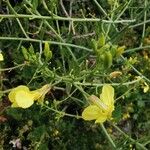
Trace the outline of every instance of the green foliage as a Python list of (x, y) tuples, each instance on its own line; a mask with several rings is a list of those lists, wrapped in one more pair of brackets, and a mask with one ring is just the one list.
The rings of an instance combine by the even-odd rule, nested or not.
[[(0, 145), (0, 149), (4, 150), (13, 149), (13, 145), (9, 142), (20, 140), (22, 149), (41, 150), (52, 149), (57, 150), (61, 149), (66, 150), (71, 149), (75, 150), (108, 149), (112, 149), (112, 145), (108, 145), (107, 133), (112, 139), (116, 146), (116, 149), (124, 150), (133, 149), (150, 149), (150, 132), (149, 127), (150, 105), (149, 100), (150, 92), (149, 88), (150, 78), (150, 54), (149, 50), (150, 44), (150, 29), (148, 21), (150, 9), (148, 0), (142, 0), (138, 1), (132, 0), (109, 0), (105, 1), (95, 0), (91, 1), (83, 0), (70, 1), (48, 0), (25, 0), (21, 1), (17, 0), (12, 1), (6, 0), (1, 0), (0, 5), (0, 49), (4, 57), (4, 61), (0, 62)], [(110, 84), (115, 88), (115, 107), (112, 120), (104, 123), (107, 132), (102, 131), (99, 125), (92, 122), (86, 122), (80, 117), (84, 109), (89, 103), (88, 97), (91, 95), (99, 96), (102, 86), (107, 83)], [(10, 108), (11, 103), (8, 99), (8, 94), (12, 88), (22, 85), (28, 86), (31, 90), (35, 90), (46, 84), (51, 84), (51, 90), (47, 93), (43, 105), (36, 103), (31, 107), (27, 109)]]

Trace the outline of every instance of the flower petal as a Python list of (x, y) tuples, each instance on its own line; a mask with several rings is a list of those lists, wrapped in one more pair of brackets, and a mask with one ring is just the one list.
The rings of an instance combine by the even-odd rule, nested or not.
[(10, 101), (13, 102), (15, 102), (15, 97), (16, 93), (20, 90), (27, 91), (28, 93), (29, 89), (27, 86), (25, 86), (21, 85), (17, 87), (13, 89), (12, 89), (8, 96)]
[(114, 88), (112, 86), (108, 85), (104, 85), (102, 89), (102, 94), (100, 96), (100, 100), (109, 107), (113, 105), (114, 105)]
[(82, 118), (85, 120), (93, 120), (99, 118), (99, 117), (102, 113), (102, 112), (98, 106), (94, 105), (89, 105), (91, 106), (86, 107), (82, 113)]
[(43, 101), (47, 92), (51, 89), (51, 88), (50, 84), (47, 84), (41, 87), (41, 88), (34, 91), (31, 91), (32, 95), (33, 93), (34, 99), (34, 100), (38, 100), (39, 103), (43, 103)]
[(13, 103), (12, 103), (11, 107), (19, 107), (17, 103), (15, 102)]
[(29, 92), (31, 93), (34, 100), (34, 101), (38, 100), (41, 96), (41, 93), (37, 90)]
[(27, 92), (22, 90), (22, 91), (17, 92), (15, 96), (15, 99), (18, 106), (22, 108), (27, 108), (31, 106), (34, 102), (34, 100), (32, 94), (31, 94)]
[(95, 123), (102, 123), (106, 121), (107, 117), (106, 115), (101, 115), (100, 117), (96, 119)]
[(2, 54), (0, 52), (0, 61), (3, 61), (4, 59)]

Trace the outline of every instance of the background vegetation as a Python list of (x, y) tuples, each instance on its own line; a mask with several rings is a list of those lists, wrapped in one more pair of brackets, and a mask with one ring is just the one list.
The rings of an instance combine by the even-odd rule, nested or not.
[[(0, 0), (0, 48), (4, 57), (4, 61), (0, 63), (0, 136), (0, 149), (5, 150), (13, 149), (44, 150), (48, 149), (61, 150), (74, 150), (113, 149), (108, 140), (105, 131), (110, 135), (118, 150), (140, 149), (150, 149), (150, 103), (149, 99), (150, 93), (148, 89), (150, 81), (150, 58), (150, 44), (150, 2), (147, 0), (109, 0), (107, 1), (101, 0), (24, 0)], [(104, 132), (100, 126), (92, 121), (88, 122), (80, 118), (82, 111), (89, 104), (85, 93), (99, 95), (102, 87), (106, 83), (111, 84), (115, 89), (115, 110), (113, 113), (113, 121), (104, 123), (106, 129)], [(36, 104), (27, 109), (17, 108), (12, 108), (8, 98), (8, 92), (13, 88), (19, 85), (26, 85), (32, 90), (39, 88), (45, 84), (51, 84), (52, 88), (45, 98), (43, 106)], [(118, 57), (109, 58), (99, 61), (99, 55), (94, 51), (93, 40), (98, 41), (102, 34), (106, 37), (106, 43), (113, 47), (126, 46), (124, 53)], [(52, 58), (46, 53), (44, 53), (44, 43), (49, 42), (52, 53)], [(114, 71), (118, 71), (122, 73), (112, 75)]]

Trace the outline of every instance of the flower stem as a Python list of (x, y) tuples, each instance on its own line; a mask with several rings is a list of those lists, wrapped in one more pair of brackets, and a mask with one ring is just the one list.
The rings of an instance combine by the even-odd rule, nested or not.
[(134, 143), (142, 150), (149, 150), (145, 147), (144, 146), (144, 145), (131, 138), (131, 137), (124, 132), (118, 127), (114, 124), (112, 124), (113, 127), (123, 135), (124, 135), (124, 137), (129, 139), (130, 141)]
[(103, 124), (100, 124), (101, 127), (107, 138), (111, 145), (112, 145), (113, 149), (116, 149), (116, 146), (112, 139), (108, 133), (106, 129)]
[(17, 14), (0, 14), (0, 18), (29, 18), (30, 20), (33, 19), (39, 19), (52, 20), (56, 20), (67, 21), (82, 22), (100, 22), (100, 21), (104, 23), (116, 23), (114, 24), (123, 23), (131, 23), (136, 21), (135, 19), (131, 20), (105, 20), (98, 18), (75, 18), (67, 17), (69, 18), (65, 17), (57, 16), (50, 17), (52, 16), (42, 16), (33, 14), (33, 15)]

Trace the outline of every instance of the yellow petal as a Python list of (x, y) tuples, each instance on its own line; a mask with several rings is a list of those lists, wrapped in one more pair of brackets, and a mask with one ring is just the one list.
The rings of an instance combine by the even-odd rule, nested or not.
[(15, 102), (13, 103), (12, 103), (11, 107), (19, 107), (17, 103)]
[(3, 61), (4, 59), (2, 54), (0, 52), (0, 61)]
[(108, 85), (104, 85), (102, 89), (102, 94), (100, 95), (100, 99), (103, 103), (109, 107), (113, 105), (114, 105), (114, 88), (112, 86)]
[(45, 95), (51, 88), (50, 84), (47, 84), (41, 87), (41, 88), (31, 92), (34, 96), (34, 100), (38, 100), (39, 103), (43, 103), (43, 101), (45, 97)]
[(145, 82), (144, 81), (143, 92), (146, 93), (149, 89), (149, 85)]
[(20, 90), (27, 91), (28, 93), (29, 89), (29, 88), (25, 86), (21, 85), (17, 87), (13, 89), (12, 89), (8, 96), (10, 101), (13, 102), (15, 102), (15, 97), (16, 93)]
[(18, 106), (22, 108), (27, 108), (31, 106), (34, 102), (34, 101), (32, 96), (33, 95), (27, 92), (22, 90), (22, 91), (17, 92), (15, 96), (15, 100)]
[(93, 120), (99, 118), (99, 117), (102, 113), (102, 112), (98, 106), (94, 105), (89, 105), (91, 106), (86, 107), (82, 113), (82, 118), (85, 120)]
[(96, 119), (95, 123), (102, 123), (106, 121), (107, 117), (106, 115), (101, 115), (100, 117)]
[(41, 93), (37, 90), (29, 92), (31, 93), (33, 98), (35, 101), (39, 99), (41, 97)]

